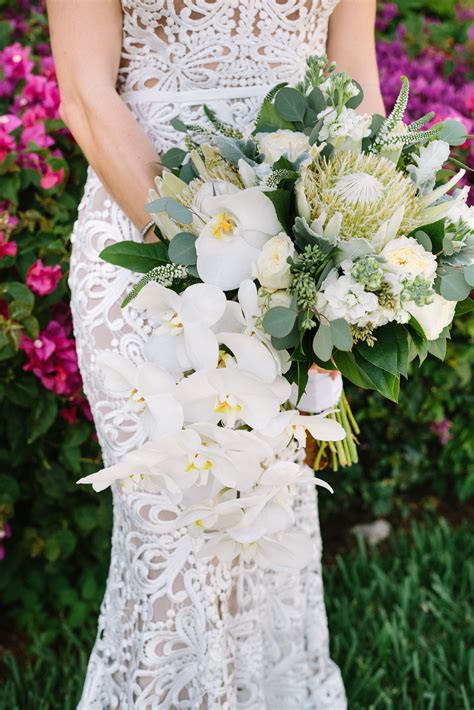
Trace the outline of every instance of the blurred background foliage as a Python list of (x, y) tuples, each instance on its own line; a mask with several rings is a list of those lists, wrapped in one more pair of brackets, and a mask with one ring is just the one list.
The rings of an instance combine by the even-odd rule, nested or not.
[[(24, 694), (31, 674), (43, 674), (40, 656), (60, 642), (84, 667), (107, 572), (111, 523), (111, 502), (108, 492), (97, 495), (87, 488), (77, 488), (76, 479), (100, 467), (100, 455), (86, 400), (82, 396), (69, 314), (67, 282), (69, 239), (87, 169), (84, 158), (58, 117), (59, 98), (48, 41), (47, 20), (42, 2), (0, 0), (0, 216), (0, 522), (0, 592), (4, 608), (0, 632), (0, 650), (11, 648), (18, 661), (8, 660), (11, 680), (0, 697), (0, 707), (41, 707)], [(424, 512), (459, 511), (474, 495), (474, 438), (472, 432), (473, 392), (472, 383), (474, 318), (459, 319), (444, 364), (431, 358), (405, 382), (398, 408), (373, 393), (347, 389), (362, 430), (359, 465), (327, 476), (335, 487), (335, 496), (320, 496), (321, 517), (331, 535), (331, 520), (341, 526), (382, 515), (408, 521)], [(388, 110), (398, 92), (400, 74), (407, 74), (412, 81), (411, 115), (415, 117), (435, 107), (439, 119), (457, 117), (473, 132), (474, 104), (474, 13), (467, 5), (449, 0), (399, 0), (395, 3), (380, 2), (377, 27), (381, 82)], [(48, 680), (53, 699), (64, 682), (59, 708), (72, 707), (82, 679), (74, 660), (69, 685), (53, 675)], [(461, 146), (461, 159), (473, 163), (474, 147)], [(335, 653), (349, 653), (335, 631)], [(28, 644), (32, 666), (21, 663)], [(334, 595), (338, 585), (328, 577)], [(443, 707), (415, 703), (413, 707)], [(44, 708), (56, 707), (52, 699)]]

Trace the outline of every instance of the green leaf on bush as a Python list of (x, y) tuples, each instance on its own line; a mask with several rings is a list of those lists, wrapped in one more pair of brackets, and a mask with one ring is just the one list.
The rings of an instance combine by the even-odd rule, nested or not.
[(28, 438), (28, 443), (31, 444), (50, 429), (54, 422), (58, 413), (58, 407), (57, 398), (50, 392), (44, 391), (39, 399), (32, 403), (34, 405), (30, 414), (29, 420), (27, 424)]
[(331, 321), (329, 325), (332, 342), (335, 348), (342, 351), (349, 351), (352, 349), (353, 343), (352, 333), (349, 324), (343, 318)]
[(14, 300), (23, 301), (29, 303), (33, 308), (34, 300), (34, 296), (31, 290), (24, 283), (15, 281), (7, 282), (3, 286), (9, 296)]
[(306, 98), (300, 92), (293, 88), (285, 87), (276, 94), (275, 101), (275, 108), (278, 115), (286, 121), (297, 122), (303, 122), (306, 110), (307, 104)]
[(100, 253), (100, 257), (106, 261), (115, 265), (123, 267), (135, 272), (144, 273), (159, 265), (169, 263), (168, 252), (168, 245), (163, 242), (143, 243), (131, 241), (123, 241), (111, 245), (107, 247)]
[(321, 323), (313, 339), (312, 347), (315, 354), (321, 361), (325, 362), (330, 360), (334, 345), (332, 338), (332, 333), (330, 325), (323, 324)]
[(27, 317), (31, 314), (32, 305), (25, 301), (15, 300), (9, 303), (8, 308), (9, 317), (14, 320), (21, 320)]
[(179, 223), (189, 225), (187, 224), (192, 224), (193, 218), (192, 212), (174, 199), (170, 197), (164, 197), (153, 200), (145, 206), (145, 211), (149, 213), (157, 213), (166, 212), (170, 218)]
[(297, 316), (297, 313), (289, 308), (281, 306), (276, 306), (268, 310), (263, 319), (262, 324), (265, 330), (272, 336), (278, 338), (284, 338), (290, 334), (295, 324)]
[(455, 316), (461, 316), (470, 313), (474, 310), (474, 299), (468, 298), (458, 303), (455, 310)]
[(181, 232), (173, 237), (170, 241), (168, 250), (169, 258), (173, 263), (181, 265), (195, 265), (197, 260), (196, 247), (196, 235), (186, 232)]

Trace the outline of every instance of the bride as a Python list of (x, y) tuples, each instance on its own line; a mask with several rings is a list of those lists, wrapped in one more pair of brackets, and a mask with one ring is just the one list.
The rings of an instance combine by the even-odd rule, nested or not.
[[(130, 273), (102, 261), (98, 255), (105, 246), (120, 240), (152, 240), (154, 236), (144, 206), (154, 178), (160, 171), (160, 153), (179, 143), (180, 137), (169, 124), (176, 116), (190, 123), (205, 123), (202, 107), (205, 103), (229, 123), (244, 129), (254, 119), (257, 105), (274, 83), (294, 83), (304, 72), (306, 55), (325, 53), (362, 84), (366, 95), (360, 110), (383, 113), (374, 48), (375, 0), (174, 0), (48, 0), (48, 8), (53, 48), (61, 91), (61, 114), (91, 164), (73, 235), (70, 281), (75, 334), (85, 392), (90, 402), (106, 466), (112, 464), (145, 441), (139, 417), (105, 389), (97, 361), (103, 351), (115, 351), (138, 363), (142, 358), (143, 343), (152, 327), (130, 307), (121, 311), (120, 303), (132, 284)], [(347, 707), (339, 668), (329, 659), (328, 634), (321, 579), (321, 544), (314, 486), (302, 483), (293, 503), (298, 526), (310, 534), (313, 546), (312, 563), (300, 573), (283, 569), (263, 571), (244, 561), (232, 566), (195, 557), (188, 532), (172, 527), (176, 511), (164, 495), (114, 489), (114, 523), (110, 572), (80, 706), (81, 710), (182, 708), (290, 710), (296, 708), (339, 710)]]

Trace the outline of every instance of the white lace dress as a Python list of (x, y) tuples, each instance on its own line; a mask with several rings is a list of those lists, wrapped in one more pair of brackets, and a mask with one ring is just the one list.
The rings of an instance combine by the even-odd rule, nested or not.
[[(262, 571), (245, 564), (231, 566), (197, 558), (195, 545), (185, 530), (174, 531), (172, 519), (177, 511), (166, 497), (144, 492), (127, 493), (114, 486), (114, 522), (110, 572), (80, 706), (81, 710), (113, 708), (148, 710), (175, 708), (190, 710), (207, 709), (344, 710), (346, 702), (339, 670), (329, 658), (327, 625), (321, 575), (321, 542), (314, 486), (304, 484), (295, 496), (297, 525), (311, 534), (314, 552), (311, 564), (303, 572)], [(325, 51), (328, 18), (338, 0), (143, 0), (123, 0), (123, 47), (118, 89), (160, 152), (181, 141), (170, 125), (172, 117), (203, 124), (202, 103), (210, 105), (221, 117), (241, 128), (254, 118), (256, 106), (271, 85), (283, 81), (294, 82), (303, 74), (306, 55)], [(151, 327), (130, 306), (123, 310), (118, 307), (134, 276), (99, 259), (100, 250), (114, 241), (139, 238), (137, 230), (104, 189), (96, 175), (90, 170), (74, 231), (70, 281), (75, 332), (81, 370), (106, 464), (110, 465), (145, 441), (138, 416), (126, 410), (124, 401), (105, 395), (96, 364), (97, 355), (104, 349), (113, 350), (136, 362), (142, 361), (142, 345)]]

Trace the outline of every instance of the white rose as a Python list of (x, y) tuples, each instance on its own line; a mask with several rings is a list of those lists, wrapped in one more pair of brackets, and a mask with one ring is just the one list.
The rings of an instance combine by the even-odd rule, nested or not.
[(259, 281), (262, 286), (268, 289), (287, 289), (291, 282), (290, 266), (287, 259), (294, 256), (295, 250), (292, 240), (283, 232), (280, 233), (268, 240), (261, 251), (256, 264), (255, 276)]
[(318, 114), (318, 119), (323, 119), (323, 125), (319, 133), (318, 140), (323, 141), (328, 141), (334, 146), (335, 150), (351, 150), (354, 152), (360, 152), (363, 138), (370, 136), (370, 128), (372, 117), (368, 114), (358, 114), (355, 110), (343, 107), (341, 112), (338, 114), (335, 109), (328, 107)]
[(402, 236), (391, 241), (382, 250), (381, 255), (385, 261), (384, 267), (389, 271), (396, 274), (402, 278), (410, 276), (415, 277), (422, 274), (428, 281), (432, 282), (435, 276), (437, 268), (437, 261), (435, 256), (429, 252), (414, 238)]
[(431, 341), (437, 339), (445, 327), (449, 325), (452, 321), (454, 316), (456, 305), (456, 301), (448, 301), (438, 294), (435, 293), (433, 303), (419, 307), (414, 302), (410, 302), (405, 305), (406, 310), (418, 321), (424, 332), (427, 340)]
[(279, 160), (283, 155), (291, 162), (296, 161), (302, 154), (309, 151), (310, 147), (308, 138), (305, 134), (285, 129), (281, 129), (271, 133), (258, 133), (255, 137), (266, 162), (272, 164)]

